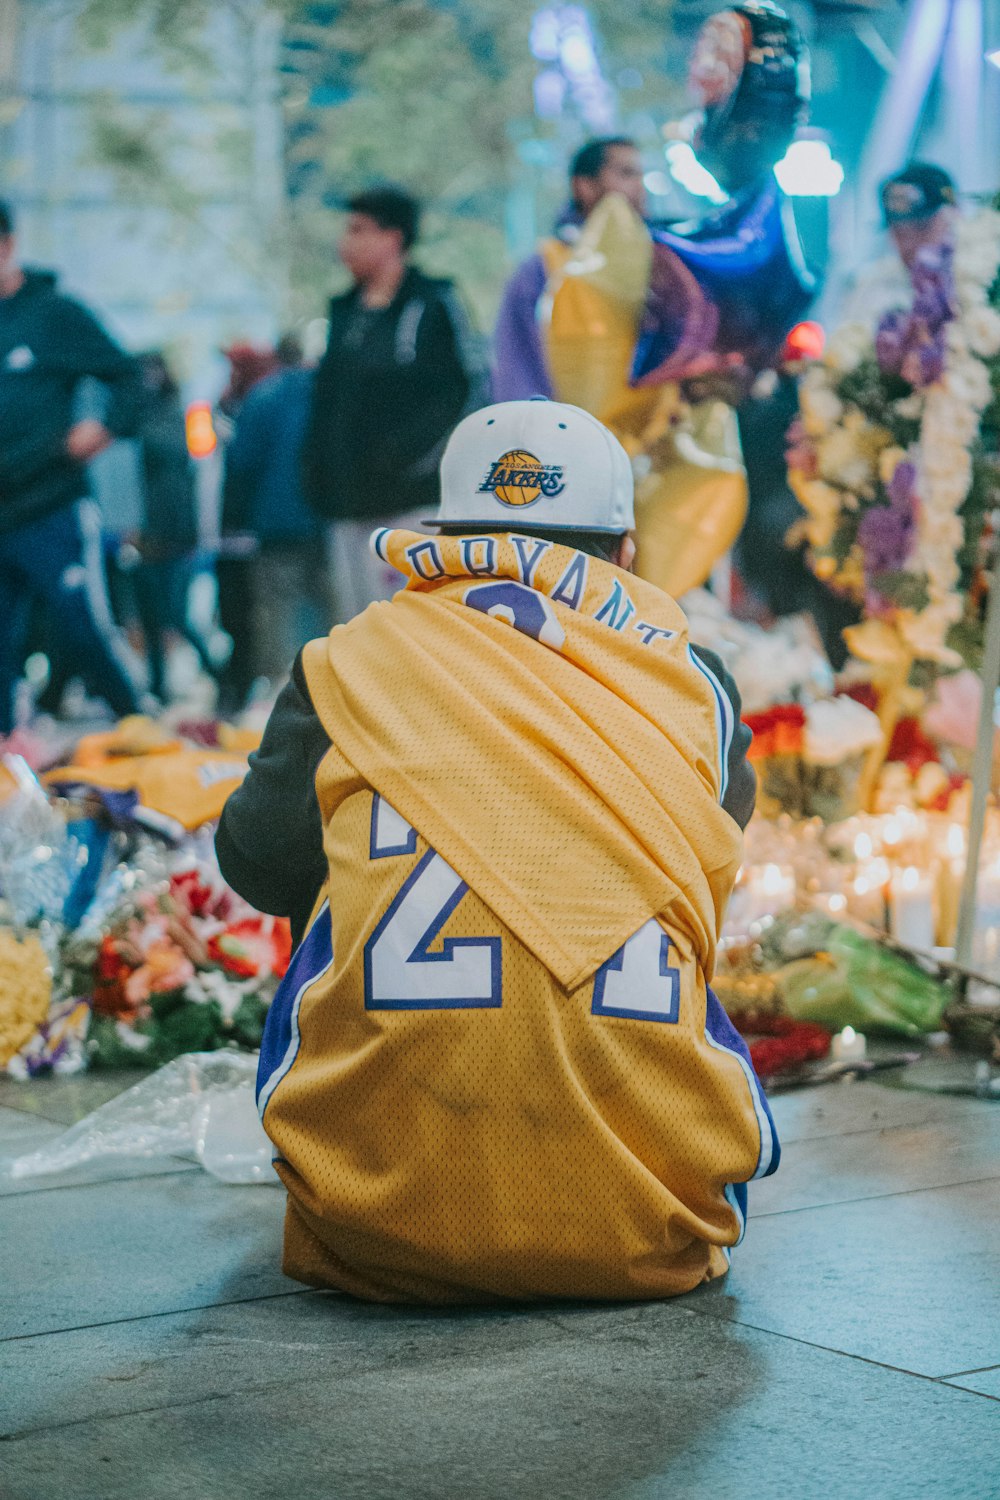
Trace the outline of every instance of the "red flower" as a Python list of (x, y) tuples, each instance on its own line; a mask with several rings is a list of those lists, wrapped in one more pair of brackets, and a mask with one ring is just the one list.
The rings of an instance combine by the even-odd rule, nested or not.
[(170, 893), (179, 904), (185, 906), (192, 915), (201, 916), (207, 914), (213, 900), (213, 889), (208, 883), (202, 880), (197, 870), (191, 869), (181, 873), (173, 874), (170, 878)]
[(291, 955), (291, 935), (287, 919), (258, 917), (243, 920), (230, 925), (221, 933), (209, 939), (208, 946), (209, 958), (236, 978), (246, 979), (270, 974), (282, 979), (287, 970)]

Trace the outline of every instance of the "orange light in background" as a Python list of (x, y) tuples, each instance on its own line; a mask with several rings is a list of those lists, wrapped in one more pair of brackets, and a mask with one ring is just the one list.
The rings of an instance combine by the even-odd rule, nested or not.
[(218, 439), (214, 428), (211, 405), (207, 402), (192, 403), (187, 409), (185, 416), (185, 429), (188, 451), (192, 458), (198, 459), (208, 458), (218, 447)]
[(793, 327), (786, 337), (784, 355), (785, 362), (795, 362), (805, 360), (816, 360), (822, 357), (826, 340), (825, 331), (820, 323), (813, 321), (803, 321)]

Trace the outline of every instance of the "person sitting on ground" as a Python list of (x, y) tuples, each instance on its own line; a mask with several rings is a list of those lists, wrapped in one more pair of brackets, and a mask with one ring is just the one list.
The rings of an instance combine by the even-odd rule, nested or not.
[(380, 528), (371, 545), (407, 578), (406, 588), (303, 649), (243, 784), (226, 803), (216, 842), (223, 875), (261, 910), (291, 917), (298, 947), (270, 1010), (259, 1063), (258, 1103), (288, 1195), (284, 1264), (289, 1276), (378, 1300), (438, 1303), (548, 1297), (639, 1299), (677, 1295), (724, 1273), (744, 1227), (747, 1181), (777, 1166), (778, 1141), (746, 1048), (709, 989), (718, 937), (755, 794), (738, 696), (716, 658), (690, 645), (684, 614), (671, 598), (632, 575), (633, 476), (624, 449), (583, 410), (545, 400), (489, 406), (459, 424), (442, 458), (439, 536)]

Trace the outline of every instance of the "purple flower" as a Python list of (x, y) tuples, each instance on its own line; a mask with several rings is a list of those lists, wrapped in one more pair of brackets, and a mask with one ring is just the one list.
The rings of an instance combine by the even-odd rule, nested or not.
[(884, 315), (876, 332), (875, 345), (876, 357), (881, 371), (885, 374), (899, 374), (903, 357), (905, 336), (909, 319), (906, 314), (897, 310)]
[(915, 495), (915, 488), (917, 473), (916, 464), (905, 458), (897, 464), (887, 489), (890, 504), (893, 508), (912, 512)]
[(918, 253), (911, 270), (914, 298), (911, 311), (892, 310), (882, 318), (877, 331), (875, 345), (878, 364), (884, 374), (901, 376), (919, 390), (941, 378), (945, 360), (945, 328), (958, 312), (954, 288), (952, 247), (947, 244), (927, 247)]
[(915, 524), (911, 507), (891, 506), (873, 506), (866, 511), (859, 524), (858, 541), (864, 554), (864, 570), (866, 579), (873, 579), (884, 573), (898, 571), (902, 568), (909, 553)]

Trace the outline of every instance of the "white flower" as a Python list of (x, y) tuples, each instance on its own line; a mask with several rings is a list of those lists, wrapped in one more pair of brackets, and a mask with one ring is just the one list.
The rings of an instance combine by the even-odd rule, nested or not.
[(862, 489), (871, 483), (873, 472), (869, 457), (859, 445), (853, 433), (848, 427), (842, 425), (835, 428), (819, 442), (817, 453), (817, 461), (820, 473), (824, 479), (851, 489)]
[(895, 410), (899, 416), (908, 419), (917, 419), (921, 416), (924, 404), (923, 397), (919, 392), (915, 392), (911, 396), (899, 399), (894, 404)]
[(992, 390), (988, 372), (980, 360), (972, 358), (949, 360), (942, 382), (944, 389), (959, 401), (981, 412), (991, 402)]
[(969, 404), (958, 400), (942, 388), (937, 387), (928, 393), (925, 413), (921, 428), (922, 442), (929, 447), (957, 446), (965, 449), (971, 443), (979, 430), (979, 416)]
[(870, 328), (861, 322), (848, 322), (839, 327), (831, 337), (827, 346), (824, 362), (828, 367), (840, 373), (849, 373), (856, 369), (861, 362), (873, 352), (873, 341)]
[(800, 399), (804, 425), (810, 435), (820, 437), (837, 424), (843, 415), (844, 406), (829, 385), (823, 370), (816, 369), (809, 372), (802, 383)]
[(1000, 312), (990, 306), (982, 306), (970, 310), (961, 321), (967, 338), (969, 348), (977, 355), (983, 358), (991, 358), (1000, 352)]

